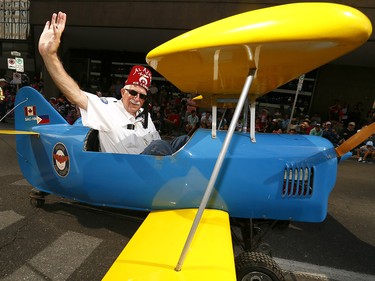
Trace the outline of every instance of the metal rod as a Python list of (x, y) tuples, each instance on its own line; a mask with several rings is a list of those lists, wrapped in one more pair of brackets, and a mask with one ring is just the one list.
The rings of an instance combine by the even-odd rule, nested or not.
[(180, 271), (181, 269), (189, 249), (204, 211), (206, 207), (222, 165), (224, 158), (229, 146), (232, 137), (235, 130), (236, 126), (238, 120), (249, 91), (255, 73), (255, 69), (250, 69), (250, 71), (243, 88), (231, 122), (225, 139), (218, 157), (205, 192), (194, 220), (188, 236), (181, 254), (178, 262), (175, 268), (175, 271)]
[(249, 105), (250, 111), (250, 138), (251, 142), (255, 143), (256, 142), (255, 133), (255, 124), (256, 118), (255, 114), (256, 108), (256, 97), (255, 95), (251, 95), (250, 98), (250, 107)]
[(289, 120), (289, 122), (287, 127), (287, 131), (289, 134), (291, 122), (293, 117), (297, 101), (298, 97), (299, 94), (302, 89), (304, 78), (305, 75), (304, 74), (300, 76), (299, 79), (298, 83), (295, 97)]
[(227, 111), (227, 108), (225, 108), (224, 112), (221, 117), (220, 120), (218, 127), (219, 131), (222, 126), (223, 120), (224, 122), (225, 115)]
[(212, 138), (216, 138), (217, 134), (217, 105), (213, 105), (212, 108), (212, 113), (211, 115), (212, 121), (211, 125), (212, 123)]
[(247, 132), (247, 128), (248, 114), (249, 101), (247, 97), (244, 103), (243, 112), (243, 119), (242, 130), (243, 132)]

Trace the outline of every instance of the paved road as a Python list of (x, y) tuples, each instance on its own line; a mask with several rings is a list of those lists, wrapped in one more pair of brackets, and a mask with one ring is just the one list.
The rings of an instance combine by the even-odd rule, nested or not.
[[(295, 271), (307, 271), (310, 267), (314, 274), (322, 273), (322, 280), (337, 280), (341, 281), (352, 280), (375, 280), (375, 171), (375, 164), (358, 163), (354, 158), (339, 164), (338, 176), (335, 188), (330, 196), (329, 205), (329, 212), (326, 220), (321, 224), (293, 223), (286, 231), (273, 233), (268, 242), (274, 247), (274, 256), (286, 259), (280, 264), (284, 269), (288, 268), (288, 260), (298, 261), (309, 265), (294, 263), (295, 267), (291, 267)], [(312, 264), (325, 267), (310, 266)]]
[[(116, 212), (116, 213), (99, 212), (73, 205), (57, 197), (49, 196), (45, 206), (41, 208), (34, 208), (29, 203), (28, 195), (31, 188), (24, 179), (18, 167), (13, 136), (0, 135), (0, 280), (101, 280), (115, 259), (142, 222), (143, 213)], [(375, 198), (375, 165), (363, 164), (350, 159), (340, 165), (337, 184), (330, 199), (328, 217), (322, 224), (292, 223), (287, 230), (274, 232), (265, 239), (272, 247), (273, 254), (277, 262), (285, 272), (287, 281), (333, 280), (342, 281), (362, 280), (366, 281), (375, 280)], [(8, 126), (0, 123), (0, 129)], [(133, 218), (127, 215), (136, 215)]]

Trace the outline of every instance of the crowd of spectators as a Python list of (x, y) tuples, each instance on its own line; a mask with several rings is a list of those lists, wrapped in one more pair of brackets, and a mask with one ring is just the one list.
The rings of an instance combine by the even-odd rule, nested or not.
[[(362, 104), (355, 105), (351, 111), (348, 105), (342, 106), (336, 99), (335, 104), (336, 108), (334, 117), (332, 106), (328, 108), (324, 118), (317, 112), (309, 115), (297, 110), (293, 117), (290, 119), (290, 108), (283, 111), (279, 109), (265, 108), (258, 107), (255, 123), (255, 128), (258, 133), (298, 134), (305, 134), (319, 136), (328, 139), (334, 146), (338, 146), (353, 135), (364, 126), (375, 122), (375, 109), (371, 109), (363, 119), (358, 112)], [(162, 135), (169, 135), (192, 134), (196, 128), (211, 128), (212, 120), (211, 108), (201, 108), (192, 100), (193, 96), (189, 94), (182, 93), (168, 83), (161, 83), (157, 85), (153, 84), (154, 89), (151, 97), (149, 110), (158, 129)], [(218, 109), (218, 118), (216, 123), (219, 130), (226, 130), (231, 120), (233, 109)], [(236, 129), (238, 131), (249, 130), (250, 125), (248, 119), (246, 125), (243, 120), (239, 120)], [(366, 141), (375, 141), (375, 134)]]
[[(292, 118), (286, 106), (283, 111), (277, 108), (264, 108), (258, 107), (255, 123), (255, 130), (259, 133), (298, 134), (306, 134), (324, 137), (337, 146), (349, 138), (364, 126), (375, 121), (375, 110), (371, 109), (363, 119), (360, 114), (362, 104), (358, 103), (351, 111), (348, 104), (341, 104), (339, 100), (335, 100), (334, 104), (328, 108), (326, 113), (327, 117), (325, 121), (318, 112), (309, 115), (297, 110)], [(192, 135), (197, 128), (211, 128), (212, 120), (211, 108), (200, 108), (193, 100), (193, 95), (181, 92), (169, 82), (152, 82), (150, 89), (147, 109), (151, 115), (153, 121), (160, 134), (166, 138), (184, 134)], [(79, 116), (79, 110), (62, 96), (48, 98), (51, 105), (72, 125)], [(16, 86), (8, 83), (2, 87), (5, 99), (1, 102), (4, 107), (1, 117), (13, 107), (16, 93)], [(219, 109), (217, 124), (219, 130), (227, 130), (234, 109)], [(102, 92), (96, 88), (96, 94), (102, 96), (109, 96), (121, 99), (119, 92), (124, 81), (115, 79), (107, 92)], [(34, 78), (33, 82), (24, 81), (24, 85), (29, 85), (43, 94), (44, 87), (41, 79)], [(243, 120), (239, 120), (236, 127), (237, 131), (249, 130), (249, 119), (245, 125)], [(366, 141), (375, 141), (374, 135)]]

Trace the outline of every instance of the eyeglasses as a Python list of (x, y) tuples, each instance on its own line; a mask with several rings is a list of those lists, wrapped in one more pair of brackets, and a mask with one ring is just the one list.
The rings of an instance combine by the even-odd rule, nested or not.
[(138, 95), (139, 95), (139, 98), (143, 100), (146, 100), (147, 99), (147, 95), (140, 93), (134, 90), (128, 89), (125, 90), (131, 95), (135, 97)]

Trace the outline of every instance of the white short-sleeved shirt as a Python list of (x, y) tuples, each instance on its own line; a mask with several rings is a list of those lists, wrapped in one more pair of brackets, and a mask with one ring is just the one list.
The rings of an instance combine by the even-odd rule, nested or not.
[(80, 108), (83, 125), (95, 129), (99, 131), (99, 139), (102, 152), (137, 154), (141, 153), (152, 141), (160, 139), (160, 136), (151, 119), (150, 115), (148, 115), (148, 128), (143, 128), (142, 118), (136, 118), (131, 114), (126, 111), (121, 100), (105, 97), (99, 98), (98, 96), (85, 92), (88, 98), (87, 110)]

